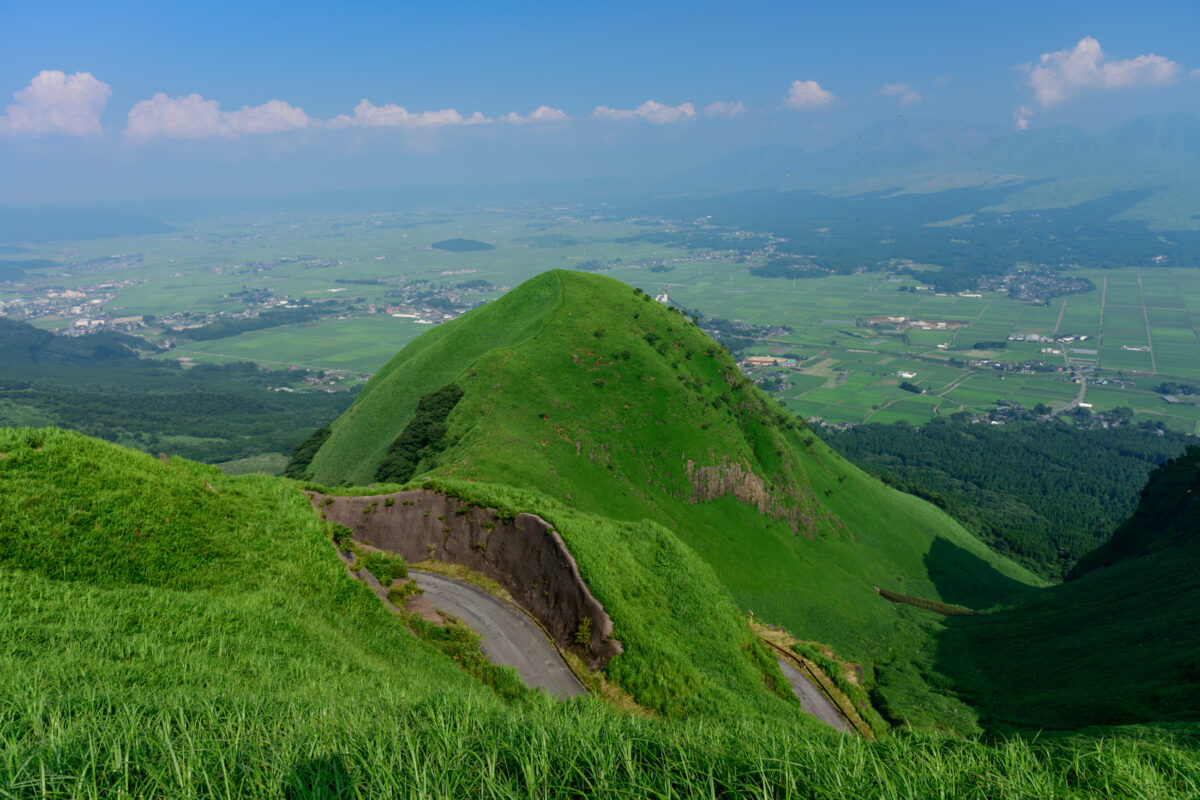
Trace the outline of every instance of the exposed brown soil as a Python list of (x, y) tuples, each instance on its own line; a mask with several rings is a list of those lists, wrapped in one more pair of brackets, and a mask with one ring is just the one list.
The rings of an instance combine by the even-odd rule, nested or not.
[(757, 509), (759, 513), (776, 520), (785, 520), (794, 534), (815, 537), (820, 522), (841, 524), (824, 509), (808, 486), (791, 485), (773, 490), (749, 466), (723, 457), (719, 464), (699, 465), (689, 458), (686, 463), (687, 475), (693, 491), (688, 501), (693, 504), (730, 496)]
[[(561, 650), (575, 649), (592, 671), (601, 668), (624, 647), (612, 637), (613, 623), (601, 604), (593, 597), (559, 534), (544, 520), (535, 515), (521, 514), (511, 521), (502, 520), (495, 510), (475, 507), (433, 491), (415, 490), (384, 495), (347, 497), (309, 493), (312, 504), (328, 519), (350, 528), (357, 542), (397, 553), (411, 563), (430, 560), (459, 563), (500, 583), (529, 614), (539, 621)], [(574, 639), (587, 618), (591, 618), (591, 637), (581, 649)]]

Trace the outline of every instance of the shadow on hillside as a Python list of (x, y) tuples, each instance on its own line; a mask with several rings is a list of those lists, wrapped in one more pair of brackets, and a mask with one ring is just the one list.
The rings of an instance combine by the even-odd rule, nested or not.
[(947, 539), (936, 538), (925, 558), (926, 571), (943, 601), (976, 609), (983, 609), (1001, 602), (1006, 602), (1035, 589), (1003, 574), (985, 560)]
[(297, 764), (281, 789), (283, 796), (289, 800), (338, 800), (355, 796), (356, 788), (341, 756), (334, 755), (311, 759)]

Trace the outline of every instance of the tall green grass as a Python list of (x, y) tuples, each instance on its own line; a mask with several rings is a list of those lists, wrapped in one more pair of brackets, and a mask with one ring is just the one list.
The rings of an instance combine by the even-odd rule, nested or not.
[[(64, 431), (0, 430), (0, 789), (0, 798), (682, 797), (971, 798), (1195, 797), (1200, 791), (1200, 761), (1193, 731), (1128, 731), (1115, 736), (1062, 739), (960, 739), (896, 732), (876, 744), (841, 735), (799, 716), (780, 700), (775, 714), (724, 688), (725, 714), (684, 703), (682, 713), (653, 719), (616, 713), (594, 698), (561, 703), (532, 692), (513, 692), (509, 701), (471, 679), (453, 660), (412, 636), (336, 558), (326, 529), (290, 483), (265, 477), (229, 478), (203, 465), (161, 461)], [(626, 601), (630, 612), (658, 604), (662, 617), (645, 622), (657, 637), (679, 636), (677, 659), (692, 657), (694, 622), (670, 603), (688, 604), (694, 575), (681, 584), (689, 596), (670, 580)], [(665, 572), (692, 575), (694, 556), (632, 524), (630, 559), (660, 552), (682, 561)], [(749, 669), (719, 653), (696, 674), (709, 681), (715, 668)], [(171, 543), (169, 549), (145, 542), (146, 531)], [(109, 557), (109, 570), (89, 550), (89, 543)], [(630, 641), (654, 640), (627, 627)], [(76, 524), (80, 509), (90, 514), (87, 527)], [(725, 624), (739, 622), (732, 606)]]
[(1200, 757), (1182, 740), (1170, 737), (977, 741), (905, 733), (874, 744), (832, 734), (800, 736), (788, 726), (667, 722), (615, 715), (595, 703), (535, 706), (511, 713), (449, 698), (403, 707), (196, 699), (184, 704), (113, 702), (94, 696), (66, 704), (7, 698), (0, 702), (0, 796), (64, 798), (407, 798), (790, 797), (834, 800), (943, 798), (993, 800), (1077, 798), (1193, 798), (1200, 793)]

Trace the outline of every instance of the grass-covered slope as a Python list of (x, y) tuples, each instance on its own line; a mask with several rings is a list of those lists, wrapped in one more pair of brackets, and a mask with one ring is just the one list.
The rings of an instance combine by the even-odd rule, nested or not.
[(1028, 588), (1034, 580), (1025, 570), (992, 553), (953, 520), (929, 504), (886, 487), (837, 456), (741, 375), (732, 359), (690, 321), (620, 282), (594, 275), (557, 271), (541, 275), (501, 299), (424, 335), (399, 354), (369, 385), (312, 461), (314, 479), (327, 483), (367, 482), (394, 438), (405, 428), (420, 397), (453, 381), (465, 392), (449, 416), (445, 451), (419, 465), (416, 476), (534, 488), (572, 509), (630, 523), (649, 518), (666, 526), (710, 564), (741, 606), (765, 620), (784, 623), (798, 635), (830, 642), (852, 657), (880, 661), (919, 635), (906, 614), (878, 598), (872, 585), (970, 606), (987, 606)]
[(351, 408), (333, 424), (331, 437), (311, 461), (310, 474), (315, 481), (325, 484), (368, 484), (391, 444), (411, 418), (421, 397), (453, 381), (483, 354), (493, 349), (512, 347), (538, 333), (546, 319), (562, 301), (560, 282), (549, 273), (526, 282), (515, 290), (450, 324), (435, 327), (407, 346), (375, 375)]
[[(527, 696), (511, 704), (471, 681), (449, 659), (422, 646), (362, 585), (349, 579), (303, 497), (287, 482), (260, 476), (232, 479), (202, 465), (157, 459), (64, 431), (0, 430), (0, 795), (7, 797), (177, 797), (181, 798), (763, 796), (924, 798), (934, 796), (1038, 798), (1101, 796), (1192, 798), (1200, 787), (1200, 763), (1183, 738), (983, 743), (900, 733), (878, 744), (822, 733), (794, 715), (677, 721), (618, 715), (594, 700), (560, 704)], [(673, 587), (669, 579), (652, 598), (672, 614), (695, 612), (668, 606)]]
[(485, 693), (447, 659), (420, 644), (389, 616), (370, 592), (349, 578), (333, 553), (323, 524), (314, 519), (303, 498), (284, 482), (258, 476), (230, 479), (214, 468), (176, 459), (168, 462), (61, 430), (0, 429), (0, 677), (0, 695), (62, 699), (101, 696), (115, 703), (138, 703), (167, 696), (315, 702), (340, 697), (359, 703), (372, 698), (426, 698), (435, 691)]
[[(355, 702), (370, 701), (383, 683), (416, 700), (433, 692), (480, 692), (453, 663), (417, 643), (339, 563), (324, 527), (292, 484), (264, 477), (227, 478), (214, 468), (177, 459), (169, 462), (62, 431), (0, 430), (0, 595), (10, 600), (0, 612), (10, 646), (27, 653), (20, 640), (46, 643), (29, 663), (10, 662), (14, 672), (43, 676), (42, 690), (57, 692), (130, 680), (154, 692), (217, 685), (240, 697), (246, 692), (303, 699), (361, 693)], [(763, 655), (733, 602), (705, 564), (654, 523), (621, 524), (574, 513), (536, 495), (519, 497), (521, 507), (559, 515), (570, 529), (589, 531), (577, 550), (585, 560), (609, 570), (601, 582), (622, 591), (604, 600), (623, 620), (618, 634), (630, 647), (609, 670), (644, 706), (673, 717), (700, 715), (794, 717), (797, 710), (772, 660)], [(514, 498), (508, 491), (467, 486), (483, 502), (506, 509)]]
[(539, 514), (559, 531), (591, 589), (615, 623), (614, 637), (620, 640), (625, 651), (608, 662), (605, 672), (643, 706), (666, 717), (784, 718), (796, 716), (795, 701), (767, 646), (760, 644), (728, 591), (711, 568), (664, 526), (650, 520), (622, 521), (577, 511), (537, 491), (466, 481), (430, 481), (424, 485), (512, 516), (523, 511)]
[(940, 644), (940, 666), (994, 726), (1071, 729), (1083, 726), (1200, 719), (1200, 527), (1200, 448), (1192, 448), (1187, 454), (1153, 471), (1134, 516), (1114, 534), (1113, 541), (1082, 562), (1089, 574), (1022, 599), (1009, 608), (985, 616), (952, 619)]

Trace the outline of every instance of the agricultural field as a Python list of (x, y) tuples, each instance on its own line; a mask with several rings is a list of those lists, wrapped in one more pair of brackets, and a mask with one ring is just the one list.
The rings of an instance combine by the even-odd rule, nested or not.
[[(1149, 266), (1074, 272), (1093, 281), (1096, 291), (1057, 297), (1042, 305), (1016, 302), (1000, 291), (944, 296), (919, 288), (911, 277), (883, 271), (792, 280), (752, 276), (753, 256), (630, 240), (655, 228), (636, 221), (606, 221), (546, 209), (523, 212), (244, 215), (180, 225), (177, 232), (36, 247), (21, 257), (52, 258), (64, 267), (31, 273), (23, 283), (0, 284), (0, 304), (54, 290), (102, 292), (103, 304), (90, 310), (113, 318), (156, 317), (136, 332), (163, 348), (157, 357), (193, 363), (250, 360), (269, 367), (294, 366), (340, 373), (350, 382), (366, 380), (406, 343), (440, 320), (395, 315), (398, 294), (442, 293), (458, 304), (446, 317), (499, 296), (531, 276), (553, 268), (599, 270), (696, 313), (791, 331), (759, 340), (738, 355), (798, 355), (797, 367), (779, 370), (779, 398), (795, 413), (833, 423), (919, 421), (961, 411), (980, 414), (1003, 402), (1061, 410), (1081, 401), (1097, 412), (1129, 406), (1141, 421), (1157, 421), (1179, 431), (1200, 432), (1200, 401), (1186, 396), (1171, 404), (1155, 389), (1163, 382), (1200, 384), (1200, 270)], [(249, 294), (278, 303), (309, 303), (321, 309), (320, 318), (198, 341), (175, 340), (161, 318), (193, 324), (244, 313)], [(75, 321), (66, 313), (27, 318), (47, 330), (70, 327)], [(491, 248), (450, 251), (432, 247), (449, 239), (487, 243)], [(868, 320), (887, 316), (944, 323), (923, 328)], [(1071, 342), (1007, 341), (1014, 334), (1078, 338)], [(1017, 368), (1030, 360), (1044, 362), (1037, 370)], [(903, 382), (924, 390), (920, 395), (900, 387)]]
[[(1040, 403), (1057, 410), (1075, 401), (1089, 403), (1095, 412), (1130, 406), (1142, 420), (1159, 421), (1180, 431), (1200, 432), (1200, 406), (1187, 396), (1169, 404), (1156, 389), (1163, 381), (1200, 384), (1200, 273), (1190, 269), (1146, 268), (1078, 271), (1097, 286), (1097, 291), (1054, 298), (1046, 305), (1021, 304), (999, 293), (981, 293), (978, 297), (942, 296), (897, 290), (912, 280), (875, 272), (790, 282), (747, 275), (705, 276), (670, 288), (671, 300), (710, 314), (754, 323), (790, 326), (792, 333), (754, 348), (754, 355), (800, 355), (796, 369), (778, 371), (789, 386), (778, 394), (795, 412), (832, 422), (920, 422), (938, 414), (986, 411), (1004, 400), (1031, 408)], [(963, 322), (963, 327), (939, 330), (868, 327), (867, 318), (885, 316)], [(1071, 343), (1007, 341), (1011, 334), (1088, 337)], [(1048, 371), (1019, 370), (1017, 364), (1040, 360)], [(905, 379), (925, 390), (919, 395), (899, 388)], [(1006, 346), (976, 348), (1000, 342)]]

